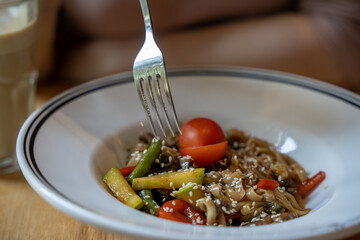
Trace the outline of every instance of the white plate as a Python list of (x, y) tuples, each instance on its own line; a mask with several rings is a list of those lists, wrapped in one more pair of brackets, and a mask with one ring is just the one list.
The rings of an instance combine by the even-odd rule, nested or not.
[(358, 173), (360, 169), (359, 149), (360, 145), (360, 96), (334, 86), (298, 76), (275, 72), (252, 69), (181, 69), (170, 71), (168, 75), (179, 118), (183, 122), (191, 118), (200, 116), (212, 118), (225, 129), (236, 127), (273, 143), (283, 152), (288, 154), (301, 164), (312, 175), (321, 169), (327, 173), (327, 180), (310, 196), (307, 206), (313, 210), (306, 216), (279, 224), (242, 228), (209, 227), (178, 223), (157, 218), (125, 206), (107, 192), (101, 180), (102, 176), (114, 165), (123, 166), (125, 161), (124, 150), (128, 143), (135, 140), (141, 132), (149, 131), (148, 127), (142, 127), (145, 117), (130, 74), (122, 74), (96, 80), (72, 89), (56, 97), (30, 116), (21, 129), (17, 144), (17, 153), (21, 169), (28, 182), (45, 200), (64, 212), (87, 223), (127, 235), (156, 239), (330, 239), (347, 236), (360, 231), (360, 179)]

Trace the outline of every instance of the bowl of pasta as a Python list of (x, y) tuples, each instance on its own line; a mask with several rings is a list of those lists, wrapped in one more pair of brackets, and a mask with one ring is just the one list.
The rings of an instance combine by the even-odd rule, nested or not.
[(360, 166), (358, 159), (357, 148), (360, 141), (360, 96), (338, 87), (315, 80), (295, 75), (258, 69), (240, 68), (188, 68), (169, 70), (168, 76), (182, 132), (170, 137), (154, 136), (147, 122), (130, 73), (119, 74), (91, 81), (60, 94), (33, 113), (24, 124), (19, 134), (17, 145), (17, 154), (22, 172), (35, 191), (53, 206), (73, 217), (90, 224), (131, 237), (149, 239), (331, 239), (349, 236), (359, 232), (360, 216), (357, 200), (360, 196), (358, 170)]

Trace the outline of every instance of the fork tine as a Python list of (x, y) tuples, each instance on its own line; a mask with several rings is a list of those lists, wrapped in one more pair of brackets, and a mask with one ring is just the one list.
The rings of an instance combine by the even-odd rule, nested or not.
[[(160, 77), (163, 83), (163, 86), (168, 103), (171, 107), (171, 111), (177, 130), (181, 136), (182, 134), (180, 126), (175, 109), (174, 103), (173, 102), (171, 93), (167, 77), (165, 69), (165, 65), (162, 69), (161, 67), (160, 70), (159, 79)], [(172, 129), (171, 125), (170, 127), (169, 125), (170, 129)], [(172, 133), (174, 137), (175, 135), (173, 134), (173, 130)]]
[(159, 74), (160, 73), (156, 73), (156, 77), (155, 75), (156, 81), (156, 85), (157, 95), (158, 99), (162, 106), (163, 107), (164, 117), (170, 131), (172, 136), (175, 136), (175, 134), (172, 128), (172, 126), (170, 122), (168, 112), (163, 96), (161, 88), (159, 79), (161, 78)]
[(149, 68), (145, 82), (146, 88), (147, 89), (148, 97), (152, 106), (155, 111), (155, 116), (158, 123), (160, 129), (164, 137), (166, 137), (166, 135), (165, 130), (164, 130), (162, 121), (160, 116), (158, 107), (154, 97), (153, 91), (152, 89), (154, 77), (156, 80), (155, 73), (151, 71), (150, 70)]
[[(144, 80), (143, 78), (139, 76), (138, 80), (135, 81), (136, 86), (138, 93), (139, 96), (142, 101), (141, 102), (144, 110), (146, 114), (147, 119), (150, 124), (152, 131), (155, 135), (157, 135), (153, 121), (151, 115), (149, 106), (144, 92), (144, 85), (143, 87)], [(137, 77), (138, 76), (134, 76), (135, 80)]]

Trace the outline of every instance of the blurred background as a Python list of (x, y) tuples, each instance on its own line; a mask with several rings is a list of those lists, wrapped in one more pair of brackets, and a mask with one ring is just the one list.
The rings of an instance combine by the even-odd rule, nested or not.
[[(168, 68), (178, 66), (244, 66), (278, 70), (302, 75), (328, 82), (356, 91), (360, 91), (360, 0), (226, 0), (149, 0), (156, 40), (163, 53)], [(78, 84), (95, 78), (126, 71), (131, 71), (133, 62), (144, 41), (144, 28), (139, 1), (128, 0), (39, 0), (39, 47), (40, 84), (49, 84), (53, 82), (68, 84)]]

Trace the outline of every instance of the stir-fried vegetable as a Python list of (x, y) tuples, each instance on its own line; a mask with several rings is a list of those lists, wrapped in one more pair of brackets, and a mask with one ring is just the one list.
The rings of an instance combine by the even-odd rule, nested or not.
[(162, 143), (160, 139), (157, 139), (155, 137), (152, 143), (148, 149), (143, 153), (142, 157), (136, 167), (131, 173), (128, 177), (128, 180), (130, 183), (136, 178), (145, 176), (148, 172), (156, 158), (158, 157), (161, 151), (161, 149)]
[(132, 186), (133, 190), (152, 189), (158, 188), (169, 189), (176, 189), (181, 187), (186, 184), (191, 183), (201, 184), (203, 180), (205, 169), (203, 168), (194, 168), (196, 169), (178, 170), (180, 171), (166, 173), (153, 176), (143, 177), (133, 179)]
[(209, 145), (216, 144), (225, 141), (225, 136), (220, 126), (214, 121), (210, 119), (204, 118), (194, 118), (183, 125), (181, 129), (182, 133), (178, 140), (179, 144), (179, 148), (194, 147), (204, 146)]
[(200, 225), (206, 225), (206, 220), (202, 213), (186, 202), (182, 200), (178, 199), (176, 199), (164, 203), (162, 207), (159, 210), (159, 212), (158, 217), (174, 221), (186, 223), (190, 223)]
[(191, 205), (195, 205), (197, 200), (201, 198), (205, 197), (205, 193), (199, 188), (197, 184), (191, 184), (179, 189), (178, 191), (174, 192), (174, 196), (179, 199), (183, 200), (191, 204)]
[(279, 182), (271, 179), (261, 179), (257, 184), (257, 188), (265, 189), (268, 190), (272, 190), (276, 189), (279, 185)]
[(119, 169), (123, 176), (126, 177), (134, 170), (136, 166), (129, 166)]
[[(195, 118), (184, 125), (182, 129), (183, 133), (176, 143), (176, 138), (168, 139), (166, 143), (157, 138), (151, 139), (139, 138), (139, 142), (143, 143), (141, 150), (134, 150), (132, 154), (138, 157), (130, 164), (138, 166), (130, 166), (119, 169), (114, 166), (104, 177), (104, 181), (119, 200), (128, 206), (162, 218), (180, 222), (204, 225), (223, 226), (248, 226), (281, 222), (307, 214), (311, 209), (306, 209), (302, 199), (310, 194), (325, 178), (325, 173), (321, 171), (301, 184), (299, 178), (295, 178), (292, 173), (298, 168), (303, 169), (300, 165), (294, 166), (293, 161), (280, 161), (289, 157), (278, 152), (270, 143), (246, 134), (235, 129), (227, 133), (227, 140), (219, 125), (210, 119), (202, 118)], [(308, 178), (304, 170), (304, 179)], [(150, 144), (149, 149), (143, 149)], [(281, 175), (280, 173), (290, 173)]]
[(159, 207), (157, 203), (154, 200), (153, 194), (152, 194), (151, 190), (141, 190), (140, 192), (139, 190), (139, 195), (143, 200), (145, 204), (142, 209), (143, 211), (152, 215), (158, 216), (158, 211)]
[(221, 128), (217, 123), (212, 120), (205, 118), (195, 118), (184, 124), (181, 129), (183, 134), (179, 136), (179, 148), (180, 154), (184, 156), (188, 155), (192, 157), (195, 164), (202, 167), (209, 166), (214, 163), (220, 160), (225, 154), (227, 147), (227, 142), (224, 134)]
[(300, 195), (300, 196), (304, 198), (309, 195), (312, 191), (316, 189), (316, 188), (326, 177), (326, 176), (325, 172), (321, 171), (317, 173), (317, 174), (305, 181), (299, 186), (298, 185), (297, 191)]
[(274, 202), (269, 202), (265, 204), (264, 205), (264, 211), (269, 214), (271, 214), (279, 211), (284, 208), (279, 204), (277, 202), (273, 201)]
[(104, 181), (117, 198), (126, 205), (133, 208), (138, 209), (142, 208), (144, 204), (143, 200), (139, 197), (131, 187), (123, 176), (120, 171), (117, 167), (112, 167), (109, 171), (104, 177), (103, 179)]
[(226, 151), (227, 147), (227, 141), (225, 141), (220, 143), (216, 144), (209, 145), (197, 147), (192, 147), (182, 148), (180, 149), (180, 153), (184, 156), (188, 155), (192, 157), (197, 166), (209, 166), (214, 163), (215, 163), (221, 159), (224, 155)]

